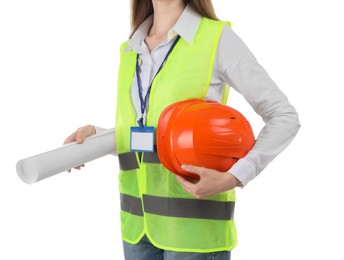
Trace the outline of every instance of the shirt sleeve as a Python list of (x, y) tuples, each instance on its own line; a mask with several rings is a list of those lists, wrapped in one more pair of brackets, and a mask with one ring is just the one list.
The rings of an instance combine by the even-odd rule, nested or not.
[(232, 174), (245, 186), (248, 182), (254, 178), (280, 153), (289, 145), (297, 133), (300, 126), (298, 115), (295, 109), (290, 103), (287, 98), (277, 86), (257, 60), (245, 44), (234, 32), (227, 24), (223, 29), (219, 43), (214, 67), (222, 80), (227, 83), (237, 91), (242, 94), (258, 115), (260, 115), (265, 123), (258, 136), (254, 146), (245, 157), (240, 159), (229, 171)]

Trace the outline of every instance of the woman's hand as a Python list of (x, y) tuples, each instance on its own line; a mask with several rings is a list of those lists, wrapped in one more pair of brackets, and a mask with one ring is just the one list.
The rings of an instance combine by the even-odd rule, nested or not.
[[(91, 125), (87, 125), (79, 128), (66, 139), (63, 144), (66, 144), (75, 141), (79, 144), (83, 143), (86, 137), (93, 135), (96, 133), (95, 127)], [(86, 165), (83, 164), (74, 168), (80, 170), (82, 166), (83, 167)], [(68, 170), (68, 172), (71, 172), (71, 170)]]
[(230, 173), (226, 172), (221, 172), (211, 169), (190, 165), (182, 165), (183, 169), (188, 172), (197, 174), (200, 176), (200, 180), (196, 182), (191, 182), (183, 177), (176, 175), (177, 179), (181, 184), (185, 190), (197, 198), (200, 199), (223, 192), (230, 190), (242, 185), (240, 181)]

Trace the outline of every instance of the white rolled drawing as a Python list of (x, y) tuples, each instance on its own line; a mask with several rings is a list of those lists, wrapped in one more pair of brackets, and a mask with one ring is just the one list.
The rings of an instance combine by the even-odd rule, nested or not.
[(84, 143), (80, 144), (73, 142), (62, 146), (56, 149), (20, 160), (17, 162), (16, 167), (17, 173), (21, 180), (27, 184), (31, 184), (41, 180), (47, 178), (75, 167), (99, 158), (109, 154), (113, 154), (115, 150), (115, 139), (114, 128), (102, 131), (85, 139)]

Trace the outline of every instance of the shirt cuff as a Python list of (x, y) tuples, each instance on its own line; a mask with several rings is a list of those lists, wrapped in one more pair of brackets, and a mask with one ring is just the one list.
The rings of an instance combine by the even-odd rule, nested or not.
[(244, 158), (242, 158), (234, 164), (228, 172), (232, 174), (234, 176), (241, 182), (242, 186), (242, 188), (246, 186), (248, 183), (250, 181), (257, 176), (257, 170), (255, 166), (247, 160)]
[[(105, 130), (109, 130), (108, 129), (99, 127), (98, 126), (94, 126), (96, 133), (97, 134)], [(110, 154), (116, 156), (117, 156), (116, 145), (114, 147), (114, 152)]]
[(101, 132), (107, 129), (99, 127), (98, 126), (94, 126), (96, 133), (96, 134)]

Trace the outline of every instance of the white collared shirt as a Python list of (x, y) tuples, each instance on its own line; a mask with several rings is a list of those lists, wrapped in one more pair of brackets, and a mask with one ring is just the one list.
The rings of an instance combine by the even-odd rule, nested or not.
[[(239, 179), (244, 186), (255, 177), (281, 152), (288, 146), (296, 134), (300, 126), (297, 113), (286, 97), (279, 89), (243, 42), (233, 31), (229, 26), (224, 26), (218, 45), (211, 82), (205, 99), (220, 101), (222, 96), (223, 87), (228, 84), (237, 91), (242, 94), (255, 111), (264, 120), (265, 125), (259, 134), (254, 146), (246, 156), (233, 165), (229, 172)], [(167, 38), (163, 41), (150, 53), (148, 48), (144, 41), (153, 21), (153, 17), (148, 17), (135, 32), (130, 40), (126, 51), (132, 50), (139, 53), (140, 63), (140, 75), (144, 97), (148, 88), (173, 41), (177, 34), (191, 44), (201, 22), (201, 17), (187, 6), (175, 25), (169, 32)], [(141, 116), (136, 74), (132, 82), (131, 95), (137, 114), (138, 120)]]

